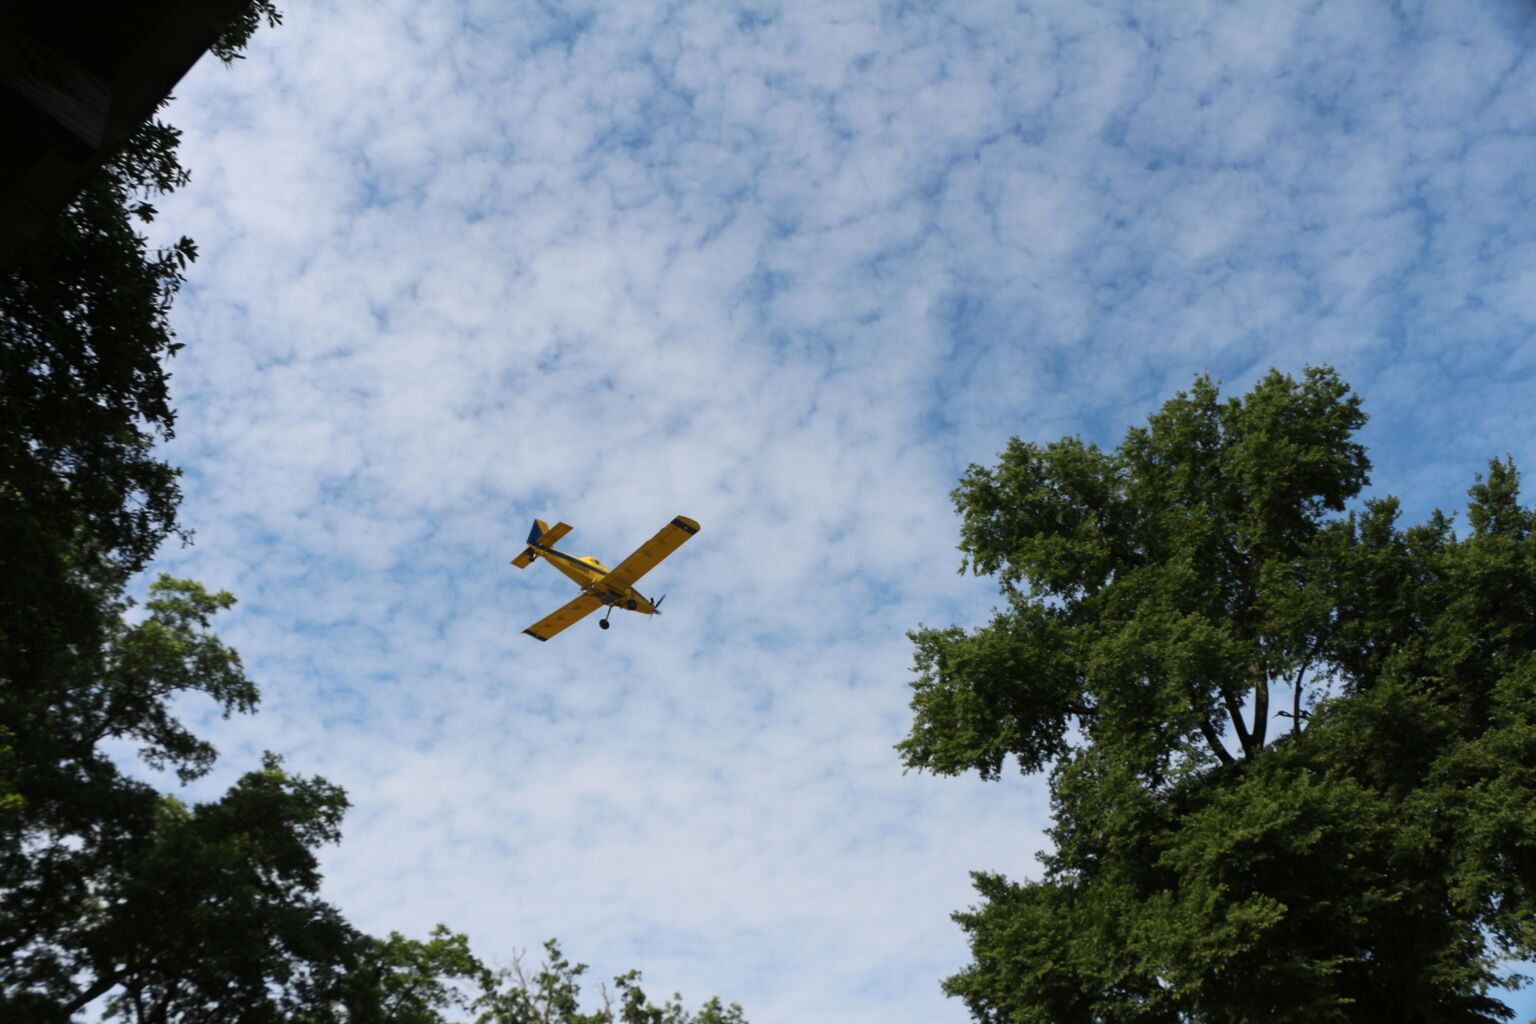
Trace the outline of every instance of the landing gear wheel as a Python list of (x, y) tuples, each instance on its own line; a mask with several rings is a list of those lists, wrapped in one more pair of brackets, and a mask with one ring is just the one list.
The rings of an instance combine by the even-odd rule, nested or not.
[(609, 622), (606, 618), (599, 620), (599, 624), (600, 628), (607, 630), (610, 626)]
[(626, 602), (626, 609), (633, 611), (637, 609), (638, 605), (636, 600), (631, 599)]

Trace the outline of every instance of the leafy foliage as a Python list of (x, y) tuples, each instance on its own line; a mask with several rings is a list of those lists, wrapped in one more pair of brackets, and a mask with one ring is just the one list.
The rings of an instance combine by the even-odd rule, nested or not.
[(515, 958), (511, 967), (485, 973), (481, 994), (472, 1005), (481, 1011), (475, 1024), (746, 1024), (740, 1005), (722, 1006), (718, 998), (711, 998), (695, 1013), (687, 1012), (677, 995), (660, 1005), (651, 1002), (640, 986), (641, 974), (635, 969), (613, 978), (614, 990), (599, 985), (602, 1007), (585, 1013), (581, 1008), (580, 978), (587, 968), (584, 964), (572, 964), (562, 953), (555, 940), (545, 943), (545, 959), (531, 976), (522, 966), (521, 957)]
[(1050, 771), (1054, 822), (1042, 880), (1022, 883), (978, 874), (982, 904), (955, 916), (971, 938), (975, 962), (945, 983), (983, 1021), (1496, 1021), (1511, 1014), (1490, 992), (1520, 980), (1500, 974), (1499, 961), (1536, 953), (1536, 549), (1512, 464), (1495, 461), (1470, 491), (1470, 536), (1458, 538), (1444, 514), (1404, 530), (1390, 497), (1345, 510), (1367, 482), (1368, 461), (1352, 435), (1364, 421), (1359, 400), (1330, 369), (1309, 369), (1300, 381), (1273, 371), (1244, 398), (1221, 400), (1215, 382), (1201, 377), (1110, 453), (1072, 437), (1044, 446), (1012, 440), (995, 470), (972, 466), (955, 492), (967, 567), (998, 579), (1008, 604), (982, 629), (917, 629), (912, 732), (898, 747), (908, 768), (996, 777), (1011, 756), (1025, 772)]
[(263, 21), (272, 29), (282, 23), (282, 14), (270, 0), (252, 0), (233, 20), (224, 33), (215, 41), (209, 51), (227, 64), (243, 58), (242, 50)]
[(281, 1020), (280, 1007), (309, 1003), (312, 986), (346, 968), (356, 936), (336, 912), (318, 898), (319, 875), (313, 849), (337, 838), (346, 797), (326, 781), (289, 776), (272, 756), (215, 802), (190, 807), (123, 772), (101, 746), (108, 739), (136, 741), (146, 762), (190, 780), (210, 769), (216, 752), (170, 714), (170, 701), (182, 693), (204, 693), (227, 713), (252, 710), (258, 696), (235, 655), (207, 630), (211, 614), (233, 603), (228, 594), (211, 594), (197, 584), (163, 577), (152, 585), (144, 619), (134, 624), (113, 616), (102, 647), (59, 663), (62, 673), (43, 686), (4, 688), (10, 793), (0, 827), (0, 1005), (17, 1018), (62, 1019), (110, 992), (109, 1010), (132, 1020)]

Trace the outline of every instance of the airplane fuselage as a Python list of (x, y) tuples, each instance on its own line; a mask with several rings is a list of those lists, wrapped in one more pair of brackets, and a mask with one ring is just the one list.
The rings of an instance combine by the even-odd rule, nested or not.
[(532, 543), (531, 547), (586, 592), (605, 604), (644, 614), (654, 614), (656, 610), (654, 605), (634, 588), (605, 586), (603, 582), (610, 570), (594, 557), (576, 557), (554, 548)]

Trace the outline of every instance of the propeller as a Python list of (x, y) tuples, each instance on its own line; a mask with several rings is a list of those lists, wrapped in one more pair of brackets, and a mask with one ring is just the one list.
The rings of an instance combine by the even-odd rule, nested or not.
[(664, 594), (654, 602), (652, 606), (654, 614), (660, 614), (661, 606), (662, 603), (665, 599), (666, 595)]

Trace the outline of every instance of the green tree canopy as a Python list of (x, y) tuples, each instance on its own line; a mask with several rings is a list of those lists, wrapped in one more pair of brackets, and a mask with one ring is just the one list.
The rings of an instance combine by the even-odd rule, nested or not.
[(1214, 381), (1200, 377), (1110, 452), (1071, 437), (1044, 446), (1011, 440), (996, 468), (971, 467), (955, 492), (966, 567), (999, 580), (1006, 603), (986, 627), (915, 630), (914, 725), (899, 749), (908, 768), (996, 777), (1011, 756), (1024, 772), (1050, 772), (1053, 844), (1037, 882), (977, 875), (981, 904), (955, 916), (971, 938), (975, 962), (944, 984), (983, 1021), (1491, 1021), (1511, 1014), (1491, 993), (1514, 982), (1497, 964), (1536, 955), (1536, 553), (1513, 464), (1495, 461), (1471, 490), (1468, 536), (1458, 537), (1446, 515), (1403, 529), (1394, 498), (1348, 507), (1368, 482), (1369, 461), (1353, 436), (1364, 420), (1359, 399), (1330, 369), (1309, 369), (1300, 380), (1273, 371), (1242, 398), (1221, 399)]

